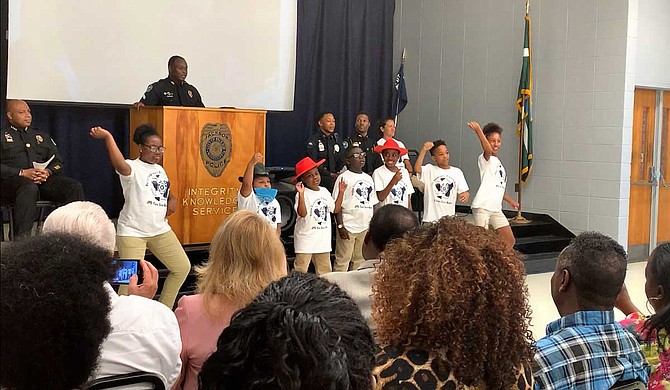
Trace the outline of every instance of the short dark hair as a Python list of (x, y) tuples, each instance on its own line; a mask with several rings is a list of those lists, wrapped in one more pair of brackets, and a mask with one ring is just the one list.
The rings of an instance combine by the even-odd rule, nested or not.
[(135, 129), (133, 135), (133, 142), (138, 145), (143, 145), (148, 137), (153, 136), (159, 136), (157, 130), (150, 124), (142, 124)]
[[(670, 294), (670, 243), (663, 243), (656, 247), (650, 256), (649, 261), (649, 270), (663, 289), (663, 294)], [(646, 334), (646, 342), (651, 343), (653, 336), (658, 346), (664, 346), (666, 341), (661, 339), (666, 337), (660, 332), (665, 329), (666, 335), (670, 328), (670, 305), (667, 305), (651, 316), (643, 325), (643, 334)]]
[(440, 146), (445, 146), (446, 148), (446, 144), (444, 140), (439, 139), (433, 142), (433, 146), (430, 150), (431, 157), (432, 156), (433, 156), (436, 149)]
[(205, 362), (199, 377), (200, 389), (371, 389), (371, 371), (374, 366), (374, 341), (370, 330), (354, 301), (337, 286), (315, 275), (295, 272), (269, 285), (251, 304), (237, 312), (219, 337), (216, 350)]
[(40, 388), (65, 389), (79, 388), (90, 377), (96, 365), (102, 343), (111, 329), (108, 317), (110, 310), (110, 299), (104, 284), (113, 274), (111, 254), (108, 250), (87, 242), (83, 238), (62, 234), (46, 234), (11, 243), (2, 249), (0, 329), (2, 341), (0, 350), (1, 378), (2, 387), (19, 389)]
[(624, 282), (627, 264), (627, 255), (623, 247), (613, 239), (598, 232), (584, 232), (574, 238), (558, 257), (559, 266), (569, 271), (572, 281), (575, 285), (580, 307), (585, 308), (593, 307), (598, 308), (612, 308)]
[(317, 112), (316, 120), (317, 124), (325, 115), (330, 114), (334, 116), (334, 113), (331, 111), (322, 111), (318, 113)]
[(493, 133), (497, 133), (502, 136), (503, 131), (502, 127), (500, 127), (497, 123), (491, 122), (487, 124), (486, 124), (482, 130), (484, 135), (487, 137), (491, 134)]
[(376, 129), (380, 131), (381, 131), (381, 128), (384, 127), (387, 121), (391, 120), (395, 121), (396, 120), (392, 117), (390, 117), (386, 116), (388, 117), (383, 117), (379, 119), (376, 123)]
[(180, 59), (184, 61), (186, 60), (182, 57), (177, 55), (173, 55), (175, 56), (170, 57), (168, 61), (168, 66), (172, 66), (176, 61)]
[(370, 116), (367, 112), (363, 111), (359, 111), (356, 115), (356, 117), (354, 118), (356, 118), (361, 115), (364, 115), (368, 118), (368, 122), (370, 120)]
[(375, 248), (381, 252), (384, 250), (388, 242), (392, 239), (402, 237), (405, 233), (414, 229), (419, 226), (419, 222), (417, 216), (407, 208), (399, 205), (389, 204), (380, 208), (374, 213), (369, 225), (369, 237)]

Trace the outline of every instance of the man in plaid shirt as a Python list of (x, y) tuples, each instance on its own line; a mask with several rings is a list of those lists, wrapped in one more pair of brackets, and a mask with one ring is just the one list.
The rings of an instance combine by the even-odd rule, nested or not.
[(627, 257), (624, 249), (616, 241), (599, 233), (587, 232), (579, 235), (560, 253), (551, 282), (551, 295), (562, 318), (548, 324), (546, 331), (547, 336), (537, 341), (533, 367), (536, 389), (608, 389), (616, 383), (632, 380), (640, 380), (646, 384), (649, 377), (649, 367), (635, 338), (615, 321), (613, 309), (616, 298), (622, 287), (626, 275)]

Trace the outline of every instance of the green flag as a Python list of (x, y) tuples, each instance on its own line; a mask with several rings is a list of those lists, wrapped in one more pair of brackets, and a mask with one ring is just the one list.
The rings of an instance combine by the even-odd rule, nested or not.
[(529, 0), (527, 0), (526, 5), (524, 43), (522, 68), (520, 79), (518, 96), (516, 103), (518, 113), (517, 126), (517, 134), (522, 137), (521, 157), (521, 183), (526, 182), (532, 169), (533, 152), (532, 143), (532, 116), (533, 112), (532, 103), (532, 88), (533, 83), (532, 79), (531, 46), (531, 23), (529, 13)]

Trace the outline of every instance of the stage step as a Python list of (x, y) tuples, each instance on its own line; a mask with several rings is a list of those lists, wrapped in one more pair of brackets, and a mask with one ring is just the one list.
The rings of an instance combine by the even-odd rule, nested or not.
[(526, 271), (526, 275), (541, 273), (552, 272), (554, 271), (556, 262), (560, 253), (561, 252), (545, 252), (541, 253), (530, 254), (524, 255), (524, 264)]
[(535, 235), (537, 236), (518, 237), (514, 248), (524, 254), (532, 254), (552, 252), (559, 252), (569, 244), (572, 238), (552, 235)]

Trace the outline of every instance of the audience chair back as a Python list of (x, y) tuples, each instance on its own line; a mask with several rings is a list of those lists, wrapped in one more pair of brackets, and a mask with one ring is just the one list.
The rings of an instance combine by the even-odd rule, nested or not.
[(83, 385), (82, 390), (91, 390), (110, 389), (128, 386), (128, 385), (145, 384), (149, 384), (153, 386), (151, 388), (158, 390), (164, 390), (165, 386), (162, 380), (156, 374), (145, 372), (132, 372), (134, 373), (123, 374), (106, 377), (94, 380), (89, 382), (84, 386)]

